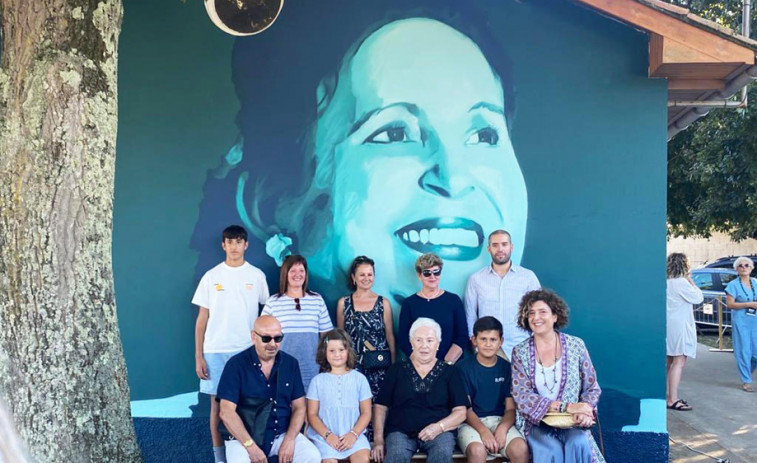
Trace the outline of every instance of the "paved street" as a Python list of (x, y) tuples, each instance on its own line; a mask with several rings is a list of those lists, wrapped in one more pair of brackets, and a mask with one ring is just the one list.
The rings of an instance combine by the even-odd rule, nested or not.
[(728, 459), (732, 463), (757, 463), (757, 393), (746, 393), (740, 389), (740, 383), (732, 353), (709, 352), (709, 347), (698, 344), (697, 358), (688, 362), (684, 370), (679, 394), (693, 406), (693, 411), (684, 412), (668, 411), (668, 430), (671, 438), (678, 443), (670, 442), (670, 461), (677, 463), (712, 462), (716, 461), (685, 448), (684, 444), (718, 458)]

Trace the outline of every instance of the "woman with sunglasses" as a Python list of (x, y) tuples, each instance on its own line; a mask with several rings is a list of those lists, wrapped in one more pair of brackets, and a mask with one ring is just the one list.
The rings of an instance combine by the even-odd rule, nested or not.
[(735, 260), (734, 267), (739, 277), (731, 281), (725, 288), (727, 307), (731, 309), (734, 354), (742, 384), (742, 389), (746, 392), (754, 392), (752, 376), (757, 366), (757, 279), (750, 277), (750, 273), (754, 266), (754, 262), (750, 258), (742, 256)]
[(290, 255), (284, 259), (280, 273), (280, 283), (279, 292), (269, 297), (261, 313), (274, 316), (280, 323), (285, 336), (281, 345), (281, 350), (295, 357), (298, 361), (305, 390), (307, 389), (312, 378), (319, 373), (320, 368), (316, 361), (316, 352), (319, 341), (320, 335), (334, 329), (326, 305), (321, 295), (307, 289), (308, 275), (306, 259), (300, 255)]
[(458, 295), (444, 290), (439, 287), (443, 265), (442, 259), (434, 253), (427, 253), (419, 257), (415, 263), (415, 270), (422, 285), (419, 291), (405, 299), (402, 303), (399, 319), (398, 344), (406, 356), (410, 355), (412, 349), (408, 333), (412, 324), (419, 318), (430, 318), (439, 324), (441, 328), (441, 339), (435, 357), (452, 365), (462, 356), (463, 348), (468, 341), (467, 334), (467, 323), (463, 303)]

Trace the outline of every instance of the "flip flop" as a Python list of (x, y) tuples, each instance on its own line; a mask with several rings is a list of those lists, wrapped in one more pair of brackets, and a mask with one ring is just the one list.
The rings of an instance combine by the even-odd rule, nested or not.
[(679, 411), (688, 411), (692, 410), (692, 407), (684, 400), (682, 399), (677, 401), (672, 404), (667, 406), (668, 409)]
[(755, 392), (754, 388), (753, 387), (750, 383), (743, 383), (742, 385), (742, 389), (746, 392)]

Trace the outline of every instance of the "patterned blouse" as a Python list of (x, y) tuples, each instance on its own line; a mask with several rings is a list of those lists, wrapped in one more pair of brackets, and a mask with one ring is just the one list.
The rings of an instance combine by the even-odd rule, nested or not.
[[(527, 437), (532, 427), (538, 425), (548, 410), (552, 400), (538, 394), (535, 381), (536, 365), (534, 338), (532, 336), (517, 345), (513, 350), (512, 367), (512, 393), (516, 406), (517, 412), (516, 425)], [(584, 343), (580, 338), (559, 332), (563, 363), (561, 372), (559, 393), (556, 400), (570, 403), (585, 402), (596, 408), (601, 392), (596, 373)], [(592, 436), (590, 430), (586, 429), (592, 448), (592, 463), (604, 463), (604, 459)]]

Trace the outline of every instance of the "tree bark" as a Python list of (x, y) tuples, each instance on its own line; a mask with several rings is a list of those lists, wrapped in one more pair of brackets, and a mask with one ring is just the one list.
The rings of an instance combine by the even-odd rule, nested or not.
[(121, 0), (0, 0), (2, 47), (0, 51), (0, 390), (32, 455), (41, 462), (129, 462), (141, 460), (130, 415), (128, 382), (118, 326), (112, 275), (112, 220), (117, 118), (117, 50), (122, 14)]

